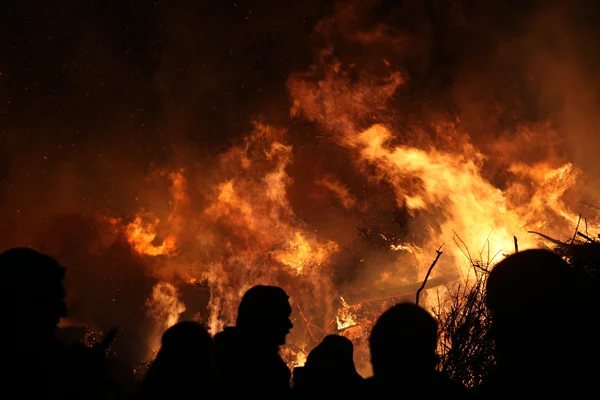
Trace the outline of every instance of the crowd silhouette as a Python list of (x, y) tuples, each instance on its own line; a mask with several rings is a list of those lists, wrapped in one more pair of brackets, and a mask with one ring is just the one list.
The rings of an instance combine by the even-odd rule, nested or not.
[(3, 353), (2, 389), (9, 398), (92, 399), (184, 399), (212, 396), (231, 398), (306, 399), (323, 398), (441, 398), (535, 398), (563, 396), (578, 398), (593, 396), (598, 369), (594, 325), (594, 308), (569, 264), (554, 252), (543, 250), (525, 250), (506, 257), (494, 267), (487, 278), (486, 303), (491, 315), (491, 332), (495, 346), (495, 365), (484, 383), (476, 388), (465, 388), (437, 370), (438, 323), (426, 309), (411, 303), (399, 303), (382, 313), (372, 328), (369, 339), (373, 376), (366, 379), (359, 375), (354, 364), (352, 341), (340, 335), (328, 335), (309, 353), (305, 365), (291, 371), (278, 353), (293, 325), (289, 298), (284, 289), (272, 286), (254, 286), (245, 293), (240, 302), (235, 326), (227, 327), (212, 338), (203, 325), (192, 321), (178, 322), (163, 334), (160, 350), (145, 375), (139, 390), (133, 393), (123, 391), (117, 375), (104, 355), (114, 333), (94, 347), (64, 345), (55, 334), (59, 320), (67, 315), (63, 282), (66, 269), (52, 258), (29, 248), (14, 248), (0, 254), (0, 299), (4, 321), (1, 331), (4, 346)]

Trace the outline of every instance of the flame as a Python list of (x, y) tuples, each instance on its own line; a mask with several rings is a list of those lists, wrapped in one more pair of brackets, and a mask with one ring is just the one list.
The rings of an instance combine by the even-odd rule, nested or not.
[(145, 218), (139, 215), (135, 217), (134, 221), (127, 225), (125, 229), (128, 241), (138, 253), (152, 256), (167, 255), (171, 254), (176, 250), (175, 239), (172, 235), (167, 236), (160, 245), (154, 245), (153, 243), (157, 237), (156, 228), (160, 221), (160, 219), (155, 217), (148, 221), (149, 216)]
[(184, 175), (184, 169), (176, 171), (168, 172), (160, 169), (156, 175), (160, 177), (168, 176), (171, 183), (170, 189), (172, 210), (169, 215), (166, 222), (168, 233), (160, 243), (156, 243), (157, 237), (157, 231), (161, 218), (157, 216), (152, 212), (143, 210), (135, 216), (134, 220), (126, 225), (122, 226), (122, 220), (118, 218), (108, 218), (109, 222), (118, 229), (122, 229), (128, 241), (136, 252), (143, 255), (152, 256), (166, 256), (174, 254), (177, 249), (177, 237), (181, 232), (185, 223), (185, 218), (183, 215), (185, 208), (189, 203), (189, 198), (187, 194), (187, 181)]
[(300, 349), (296, 349), (289, 347), (283, 347), (280, 352), (281, 357), (285, 361), (292, 372), (294, 368), (304, 366), (306, 362), (308, 356), (306, 352)]
[(390, 247), (389, 247), (391, 251), (406, 251), (412, 254), (418, 253), (417, 252), (421, 249), (418, 249), (415, 245), (408, 243), (401, 243), (399, 244), (391, 244)]
[(177, 288), (172, 284), (168, 282), (159, 282), (153, 286), (151, 294), (146, 301), (146, 305), (148, 314), (155, 323), (155, 331), (149, 340), (149, 347), (154, 354), (160, 346), (160, 339), (165, 330), (176, 324), (179, 320), (180, 315), (186, 310), (185, 306), (179, 299), (179, 294)]
[[(204, 214), (208, 219), (225, 224), (245, 240), (252, 243), (253, 247), (246, 256), (254, 258), (256, 253), (260, 249), (271, 255), (273, 260), (287, 267), (289, 272), (296, 274), (307, 274), (307, 269), (320, 267), (339, 247), (332, 241), (319, 241), (315, 235), (303, 230), (295, 219), (294, 213), (287, 199), (287, 188), (292, 181), (286, 172), (286, 168), (291, 161), (292, 148), (276, 141), (266, 144), (262, 154), (267, 160), (274, 163), (274, 167), (258, 177), (252, 176), (248, 181), (241, 178), (227, 180), (219, 184), (215, 201), (208, 207)], [(246, 153), (255, 141), (262, 141), (266, 137), (270, 137), (281, 133), (273, 132), (271, 128), (259, 124), (254, 134), (248, 140)], [(239, 165), (243, 169), (248, 170), (259, 160), (253, 160), (246, 154), (241, 154)]]
[[(435, 149), (423, 150), (402, 146), (390, 147), (391, 132), (383, 125), (374, 125), (368, 129), (348, 138), (348, 144), (358, 150), (361, 160), (376, 167), (379, 172), (378, 179), (387, 181), (393, 187), (399, 206), (405, 206), (413, 213), (431, 208), (436, 205), (442, 205), (447, 219), (440, 227), (441, 234), (433, 236), (438, 243), (443, 243), (457, 234), (466, 244), (487, 244), (490, 254), (495, 255), (511, 251), (514, 245), (513, 237), (524, 235), (526, 231), (517, 212), (509, 208), (504, 193), (482, 178), (479, 165), (474, 160), (451, 154), (442, 153)], [(461, 250), (456, 248), (454, 252), (458, 259), (461, 255)], [(471, 269), (462, 270), (465, 279)], [(524, 247), (533, 246), (533, 242), (523, 243)]]
[[(151, 348), (156, 348), (160, 334), (177, 321), (185, 306), (179, 299), (175, 283), (194, 284), (206, 283), (210, 292), (207, 322), (212, 335), (234, 322), (239, 299), (248, 288), (259, 283), (279, 284), (285, 282), (294, 302), (300, 302), (307, 315), (303, 328), (308, 331), (312, 317), (331, 319), (337, 331), (355, 341), (358, 353), (364, 350), (370, 327), (377, 316), (349, 305), (339, 296), (342, 306), (334, 310), (331, 304), (314, 301), (315, 298), (327, 298), (335, 292), (331, 280), (332, 258), (342, 250), (339, 244), (312, 231), (296, 216), (288, 198), (288, 190), (293, 181), (287, 172), (292, 159), (292, 146), (283, 143), (285, 132), (258, 123), (243, 145), (233, 148), (222, 156), (223, 169), (228, 172), (206, 186), (206, 207), (195, 215), (189, 212), (189, 192), (184, 170), (159, 174), (170, 181), (170, 209), (161, 212), (140, 211), (131, 223), (126, 224), (120, 219), (110, 219), (140, 256), (149, 257), (163, 256), (150, 272), (160, 279), (169, 278), (156, 285), (146, 306), (157, 327), (150, 340)], [(574, 185), (579, 172), (570, 164), (558, 165), (513, 163), (508, 170), (513, 178), (503, 191), (484, 178), (482, 167), (486, 157), (466, 143), (460, 152), (394, 144), (395, 133), (380, 123), (359, 131), (348, 130), (336, 140), (355, 155), (356, 167), (375, 183), (390, 185), (398, 207), (404, 207), (414, 216), (421, 216), (427, 240), (421, 244), (393, 240), (381, 234), (390, 252), (409, 254), (417, 260), (421, 276), (431, 261), (429, 249), (437, 249), (441, 243), (454, 241), (456, 245), (450, 248), (451, 259), (441, 268), (458, 270), (463, 281), (468, 281), (472, 266), (464, 258), (487, 258), (487, 262), (497, 261), (514, 250), (514, 236), (519, 237), (519, 248), (537, 247), (539, 240), (526, 232), (551, 226), (572, 227), (577, 223), (577, 215), (570, 211), (563, 199), (565, 192)], [(317, 181), (336, 197), (344, 209), (352, 209), (356, 204), (348, 189), (331, 177)], [(194, 249), (200, 249), (201, 258), (182, 257), (177, 247), (191, 234), (195, 235)], [(383, 285), (413, 283), (384, 270), (374, 284)], [(284, 353), (290, 366), (303, 365), (306, 352), (287, 348)], [(313, 345), (304, 331), (295, 337), (298, 348)], [(433, 305), (431, 300), (423, 293), (424, 304)], [(477, 245), (484, 246), (481, 250), (469, 253)], [(159, 231), (164, 233), (158, 242)]]
[(341, 303), (342, 303), (342, 307), (338, 309), (338, 312), (336, 317), (337, 329), (339, 330), (343, 330), (353, 326), (357, 325), (356, 316), (353, 311), (351, 307), (346, 302), (343, 297), (340, 297)]
[(317, 180), (317, 183), (330, 191), (335, 194), (341, 205), (347, 210), (352, 209), (356, 205), (357, 201), (352, 195), (348, 187), (343, 184), (331, 176), (327, 176)]
[(286, 245), (284, 250), (278, 250), (273, 252), (274, 258), (279, 262), (289, 267), (298, 274), (302, 274), (305, 268), (317, 267), (324, 263), (332, 253), (338, 250), (337, 245), (332, 242), (328, 242), (323, 245), (313, 248), (310, 243), (305, 237), (301, 231), (296, 231), (294, 236)]
[[(307, 351), (317, 342), (314, 326), (323, 334), (337, 332), (352, 339), (364, 356), (369, 329), (379, 314), (367, 307), (349, 306), (341, 295), (346, 288), (334, 279), (339, 255), (359, 247), (341, 231), (354, 231), (360, 222), (370, 224), (381, 202), (408, 213), (406, 224), (411, 234), (396, 241), (381, 234), (386, 252), (393, 253), (385, 271), (364, 271), (372, 280), (364, 289), (420, 283), (439, 246), (446, 243), (445, 254), (430, 277), (455, 276), (460, 283), (469, 282), (473, 261), (481, 261), (491, 265), (515, 250), (515, 236), (521, 249), (537, 247), (544, 241), (528, 232), (535, 230), (562, 237), (579, 223), (579, 214), (572, 211), (573, 203), (565, 199), (582, 173), (572, 163), (555, 155), (553, 149), (529, 162), (530, 152), (522, 151), (542, 136), (554, 137), (549, 127), (525, 124), (508, 133), (512, 141), (499, 140), (488, 148), (478, 148), (461, 128), (461, 116), (443, 114), (426, 116), (418, 122), (402, 115), (407, 112), (391, 101), (408, 83), (408, 75), (391, 60), (371, 60), (378, 72), (336, 59), (333, 45), (319, 51), (316, 63), (309, 70), (292, 75), (288, 82), (292, 119), (312, 122), (310, 132), (349, 157), (339, 174), (310, 168), (309, 183), (335, 201), (327, 201), (333, 211), (348, 217), (327, 233), (315, 229), (292, 203), (294, 183), (296, 192), (308, 192), (292, 173), (298, 146), (286, 129), (255, 121), (253, 130), (244, 136), (242, 142), (215, 157), (214, 166), (203, 172), (190, 167), (156, 170), (150, 175), (149, 183), (169, 181), (169, 191), (162, 200), (123, 218), (108, 218), (148, 267), (148, 274), (159, 280), (146, 306), (158, 329), (151, 341), (154, 349), (157, 335), (176, 322), (186, 307), (178, 295), (177, 286), (206, 284), (209, 292), (207, 323), (212, 335), (234, 322), (240, 298), (247, 289), (256, 284), (283, 285), (301, 315), (288, 339), (292, 344), (281, 351), (290, 366), (304, 365)], [(387, 31), (378, 27), (374, 31), (353, 33), (351, 41), (369, 46), (389, 39)], [(425, 290), (422, 304), (434, 305), (444, 297), (429, 298)], [(334, 22), (329, 20), (319, 25), (320, 33), (328, 32)], [(400, 49), (406, 49), (407, 38), (391, 40)], [(493, 163), (502, 179), (500, 183), (490, 177)], [(416, 268), (405, 264), (408, 257), (416, 259)], [(367, 285), (360, 277), (352, 285)], [(342, 304), (338, 309), (333, 303), (338, 297)], [(599, 228), (591, 220), (588, 229)], [(390, 305), (381, 300), (381, 309)]]

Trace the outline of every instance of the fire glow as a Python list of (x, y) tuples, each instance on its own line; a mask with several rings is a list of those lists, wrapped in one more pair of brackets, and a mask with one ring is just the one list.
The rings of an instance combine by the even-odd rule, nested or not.
[[(272, 127), (257, 124), (256, 130), (247, 137), (245, 146), (232, 149), (222, 157), (236, 169), (234, 176), (212, 187), (212, 201), (197, 215), (189, 214), (186, 170), (170, 171), (158, 175), (170, 181), (171, 209), (166, 215), (158, 215), (150, 210), (142, 210), (128, 225), (112, 219), (113, 228), (121, 231), (140, 257), (155, 258), (161, 267), (156, 270), (158, 280), (147, 302), (149, 316), (155, 320), (157, 329), (149, 338), (149, 348), (155, 349), (162, 331), (176, 322), (186, 308), (178, 297), (178, 286), (207, 281), (211, 294), (207, 321), (213, 334), (234, 321), (237, 300), (251, 285), (268, 282), (287, 287), (301, 313), (291, 347), (286, 350), (291, 365), (300, 365), (316, 339), (310, 337), (311, 318), (336, 321), (322, 326), (323, 331), (340, 332), (358, 341), (365, 338), (365, 327), (358, 331), (357, 307), (348, 305), (331, 281), (331, 257), (340, 251), (340, 246), (305, 227), (295, 215), (287, 199), (287, 188), (291, 180), (285, 171), (293, 156), (293, 148), (277, 140)], [(357, 169), (367, 165), (375, 167), (374, 179), (392, 185), (398, 203), (415, 212), (443, 205), (444, 223), (430, 227), (428, 241), (420, 248), (407, 244), (391, 244), (390, 251), (417, 254), (419, 262), (418, 276), (424, 276), (432, 254), (423, 249), (433, 249), (457, 236), (468, 246), (483, 246), (486, 257), (497, 260), (514, 250), (514, 236), (519, 237), (521, 249), (537, 246), (539, 241), (526, 231), (541, 229), (549, 215), (560, 218), (565, 228), (574, 227), (578, 219), (559, 198), (575, 182), (576, 172), (569, 163), (552, 168), (546, 165), (527, 166), (519, 164), (511, 168), (520, 179), (503, 191), (494, 187), (481, 176), (478, 164), (481, 154), (451, 154), (432, 149), (387, 145), (393, 134), (386, 126), (376, 124), (363, 131), (344, 137), (343, 141), (357, 156)], [(188, 259), (184, 243), (189, 235), (188, 222), (196, 227), (196, 249), (206, 249), (209, 259), (194, 261), (183, 269), (180, 259)], [(450, 251), (452, 262), (444, 268), (457, 268), (457, 281), (468, 281), (470, 267), (465, 262), (464, 249), (456, 244)], [(526, 201), (519, 202), (524, 181), (532, 191)], [(163, 239), (157, 242), (157, 233), (163, 220)], [(340, 199), (340, 207), (352, 204)], [(264, 164), (254, 169), (255, 163)], [(347, 191), (342, 198), (351, 196)]]
[[(90, 254), (111, 253), (115, 244), (143, 270), (145, 300), (142, 305), (153, 328), (141, 335), (146, 361), (157, 351), (162, 333), (188, 313), (208, 326), (212, 334), (235, 322), (238, 302), (245, 291), (258, 283), (282, 286), (290, 295), (295, 326), (282, 353), (290, 366), (303, 365), (309, 351), (328, 333), (339, 333), (353, 340), (360, 372), (368, 371), (367, 333), (381, 310), (402, 296), (413, 297), (441, 245), (445, 251), (429, 278), (435, 287), (422, 293), (422, 306), (443, 308), (448, 290), (473, 278), (470, 258), (492, 264), (518, 249), (545, 246), (545, 240), (533, 231), (562, 239), (571, 235), (580, 223), (590, 232), (598, 231), (598, 221), (581, 217), (581, 202), (590, 199), (579, 187), (586, 175), (563, 149), (559, 128), (550, 121), (518, 117), (518, 121), (481, 123), (488, 131), (468, 132), (467, 120), (480, 122), (477, 112), (450, 104), (446, 91), (469, 91), (460, 87), (415, 97), (412, 73), (426, 33), (392, 29), (384, 23), (368, 26), (361, 24), (370, 6), (357, 2), (338, 2), (331, 17), (324, 18), (314, 27), (315, 47), (313, 64), (287, 76), (284, 118), (255, 117), (249, 130), (225, 149), (198, 160), (193, 152), (173, 155), (173, 160), (144, 165), (145, 181), (124, 183), (134, 201), (126, 207), (84, 209), (81, 214), (93, 215), (101, 233)], [(502, 115), (504, 105), (490, 102), (489, 108)], [(57, 253), (66, 253), (66, 245), (47, 245)], [(486, 93), (494, 88), (476, 80)], [(415, 107), (413, 97), (423, 104)]]

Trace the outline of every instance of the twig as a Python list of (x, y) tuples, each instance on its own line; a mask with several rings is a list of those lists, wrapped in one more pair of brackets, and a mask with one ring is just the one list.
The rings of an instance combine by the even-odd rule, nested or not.
[(325, 330), (319, 326), (313, 323), (309, 323), (312, 327), (313, 328), (317, 329), (320, 332), (324, 335), (326, 334)]
[(296, 345), (290, 343), (286, 343), (285, 346), (286, 347), (294, 350), (305, 355), (307, 355), (307, 352), (303, 349), (299, 347)]
[(298, 310), (300, 315), (303, 320), (307, 332), (314, 343), (317, 344), (319, 343), (315, 338), (310, 327), (310, 323), (309, 322), (306, 318), (299, 305), (297, 305)]
[(591, 204), (585, 202), (581, 202), (581, 204), (586, 206), (590, 208), (595, 210), (600, 211), (600, 208)]
[(337, 322), (335, 318), (331, 320), (330, 321), (330, 322), (325, 325), (325, 329), (329, 328), (332, 325), (336, 324)]
[(576, 227), (575, 232), (572, 238), (571, 243), (572, 244), (573, 244), (576, 238), (578, 231), (582, 216), (580, 213)]
[(596, 242), (595, 241), (595, 240), (586, 235), (582, 233), (577, 231), (576, 234), (577, 235), (581, 236), (582, 237), (592, 243)]
[(514, 241), (515, 253), (518, 253), (519, 251), (518, 244), (518, 240), (516, 236), (514, 236)]
[[(352, 295), (348, 294), (346, 300), (348, 305), (353, 306), (366, 303), (375, 302), (380, 302), (386, 300), (397, 298), (401, 298), (409, 295), (414, 296), (417, 291), (421, 286), (422, 282), (404, 285), (403, 286), (379, 290), (374, 292), (372, 290), (367, 293), (363, 292)], [(427, 284), (428, 288), (438, 287), (459, 279), (459, 274), (446, 274), (434, 278), (428, 279)]]
[(528, 233), (534, 234), (538, 235), (551, 242), (560, 246), (565, 244), (556, 239), (550, 237), (541, 233), (534, 231), (528, 231)]
[(454, 230), (453, 231), (453, 232), (455, 236), (463, 245), (465, 247), (466, 253), (464, 252), (458, 243), (457, 243), (455, 238), (453, 238), (453, 239), (463, 254), (464, 254), (471, 263), (472, 257), (469, 250), (467, 245), (466, 244)]
[(482, 249), (479, 254), (481, 259), (482, 257), (482, 255), (487, 245), (488, 253), (488, 261), (489, 259), (489, 250), (490, 252), (489, 245), (489, 239), (491, 235), (492, 231), (493, 230), (490, 230), (482, 248)]
[(488, 264), (484, 270), (485, 271), (486, 271), (490, 268), (489, 267), (493, 261), (498, 255), (499, 254), (503, 251), (502, 250), (498, 250), (498, 251), (492, 258), (488, 263)]
[(439, 249), (436, 250), (437, 255), (436, 257), (430, 266), (427, 272), (423, 282), (420, 288), (417, 290), (416, 295), (416, 303), (418, 306), (419, 302), (419, 298), (422, 291), (425, 287), (430, 274), (440, 257), (443, 253), (440, 249), (445, 245), (443, 244), (442, 244)]

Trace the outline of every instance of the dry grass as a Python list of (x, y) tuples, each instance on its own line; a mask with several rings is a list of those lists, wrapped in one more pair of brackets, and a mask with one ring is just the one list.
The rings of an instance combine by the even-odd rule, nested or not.
[[(485, 303), (485, 279), (489, 270), (489, 263), (484, 264), (471, 259), (474, 273), (471, 280), (454, 288), (446, 288), (447, 293), (438, 293), (440, 306), (433, 310), (440, 326), (440, 342), (439, 346), (440, 360), (438, 366), (439, 370), (454, 380), (463, 384), (467, 387), (476, 387), (483, 381), (494, 362), (493, 351), (493, 342), (489, 335), (489, 315)], [(440, 298), (445, 294), (445, 300)]]
[[(469, 387), (475, 387), (482, 383), (494, 363), (494, 345), (489, 333), (489, 316), (485, 303), (484, 289), (487, 275), (493, 266), (495, 257), (484, 262), (471, 257), (463, 242), (457, 237), (456, 244), (460, 246), (473, 268), (472, 280), (466, 285), (461, 285), (456, 288), (446, 288), (446, 293), (439, 293), (440, 297), (445, 294), (447, 299), (434, 312), (440, 324), (440, 356), (439, 369), (452, 379)], [(600, 240), (580, 231), (576, 230), (571, 240), (564, 242), (544, 236), (552, 245), (549, 249), (560, 255), (576, 270), (579, 277), (584, 301), (599, 305), (596, 294), (600, 292)]]

